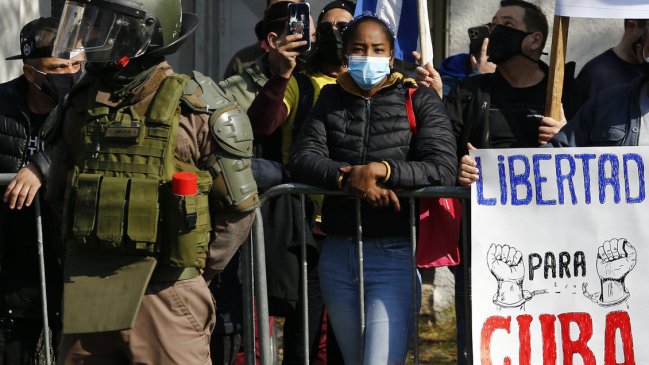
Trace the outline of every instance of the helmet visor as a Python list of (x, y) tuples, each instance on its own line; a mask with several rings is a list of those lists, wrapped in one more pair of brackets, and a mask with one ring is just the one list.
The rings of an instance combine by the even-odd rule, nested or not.
[(107, 2), (97, 2), (103, 5), (92, 5), (77, 3), (73, 1), (66, 1), (63, 11), (57, 35), (53, 47), (53, 57), (69, 59), (81, 53), (85, 53), (86, 62), (108, 62), (120, 60), (125, 57), (130, 58), (138, 57), (144, 53), (151, 41), (155, 23), (152, 19), (148, 19), (145, 12)]

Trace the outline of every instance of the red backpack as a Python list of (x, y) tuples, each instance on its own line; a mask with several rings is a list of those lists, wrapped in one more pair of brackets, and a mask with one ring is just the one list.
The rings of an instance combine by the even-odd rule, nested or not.
[[(460, 224), (462, 212), (462, 207), (460, 199), (454, 198), (420, 198), (420, 210), (418, 240), (416, 256), (417, 267), (426, 268), (448, 266), (455, 266), (460, 263), (459, 240)], [(411, 130), (414, 136), (418, 133), (412, 99), (412, 95), (417, 88), (409, 88), (406, 94), (406, 109)]]

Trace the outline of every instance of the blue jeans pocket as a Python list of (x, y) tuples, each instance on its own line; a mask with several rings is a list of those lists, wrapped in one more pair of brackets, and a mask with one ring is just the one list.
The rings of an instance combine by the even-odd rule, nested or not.
[(403, 259), (407, 259), (411, 258), (411, 249), (409, 240), (401, 238), (397, 238), (393, 239), (384, 239), (376, 241), (376, 246), (383, 256)]

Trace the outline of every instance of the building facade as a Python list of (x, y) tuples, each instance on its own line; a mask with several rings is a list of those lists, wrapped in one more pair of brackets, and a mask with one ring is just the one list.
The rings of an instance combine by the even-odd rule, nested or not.
[[(195, 69), (211, 76), (216, 80), (220, 79), (229, 60), (236, 51), (255, 42), (254, 26), (261, 19), (266, 2), (262, 0), (182, 0), (184, 11), (196, 13), (200, 16), (201, 22), (194, 37), (189, 40), (178, 53), (170, 57), (170, 61), (178, 71), (189, 72)], [(479, 1), (473, 0), (428, 0), (434, 46), (436, 64), (449, 55), (468, 51), (468, 41), (467, 28), (489, 22), (499, 6), (500, 0)], [(0, 39), (0, 82), (4, 82), (21, 74), (21, 61), (7, 61), (3, 59), (18, 52), (18, 35), (23, 24), (43, 14), (50, 15), (50, 0), (0, 0), (0, 29), (3, 29), (3, 35)], [(568, 60), (576, 60), (578, 69), (591, 58), (616, 44), (621, 39), (623, 31), (623, 20), (585, 19), (571, 19), (569, 38)], [(551, 30), (555, 0), (531, 0), (543, 8), (548, 16)], [(315, 19), (328, 0), (310, 0), (312, 14)], [(545, 49), (549, 54), (551, 41)]]

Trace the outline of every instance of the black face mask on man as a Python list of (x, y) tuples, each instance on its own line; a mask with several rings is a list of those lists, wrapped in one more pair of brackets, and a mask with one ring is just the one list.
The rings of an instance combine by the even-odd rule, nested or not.
[(44, 79), (40, 86), (35, 83), (34, 84), (38, 89), (56, 101), (62, 100), (71, 90), (75, 83), (80, 79), (82, 72), (81, 70), (74, 73), (51, 74), (45, 73), (31, 66), (35, 71), (45, 76)]
[(328, 22), (323, 22), (318, 25), (316, 34), (318, 51), (317, 57), (321, 58), (324, 64), (334, 66), (342, 66), (344, 62), (341, 31), (334, 28), (332, 24)]
[(504, 62), (517, 55), (521, 55), (535, 62), (537, 62), (522, 52), (522, 42), (531, 33), (522, 31), (508, 26), (500, 25), (496, 25), (489, 36), (489, 41), (487, 53), (489, 57), (489, 61), (498, 64)]

